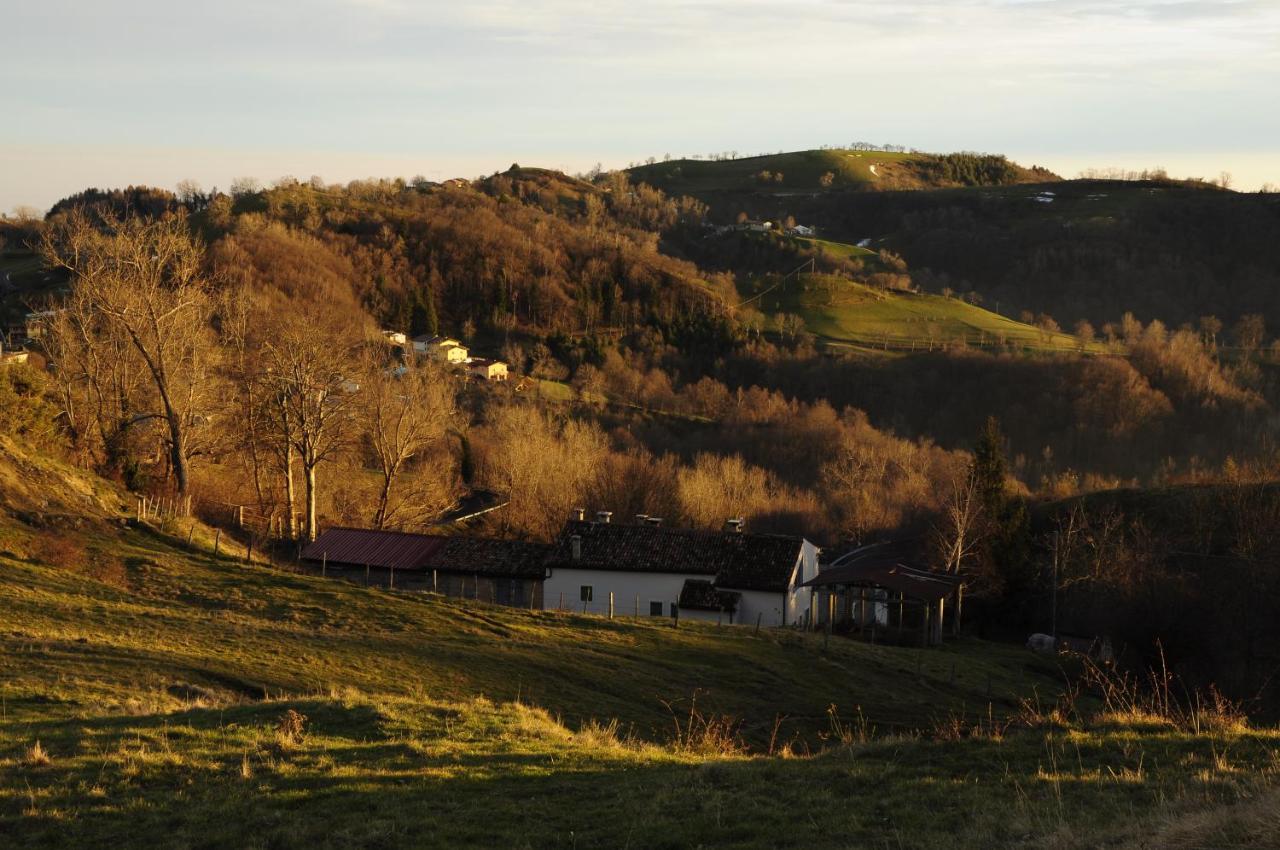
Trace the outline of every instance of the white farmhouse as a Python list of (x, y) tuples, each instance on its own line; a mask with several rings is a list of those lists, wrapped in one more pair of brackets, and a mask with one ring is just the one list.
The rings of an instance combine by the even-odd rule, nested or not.
[(801, 585), (817, 576), (819, 548), (801, 537), (743, 532), (741, 520), (730, 520), (723, 532), (669, 528), (650, 518), (638, 517), (635, 524), (612, 523), (610, 513), (601, 511), (593, 522), (584, 519), (581, 513), (566, 524), (548, 559), (543, 598), (545, 607), (607, 615), (611, 597), (617, 615), (673, 616), (678, 608), (680, 617), (769, 626), (803, 625), (811, 622), (813, 593)]
[(469, 355), (468, 349), (455, 339), (439, 335), (421, 335), (413, 338), (413, 348), (416, 353), (428, 356), (432, 359), (448, 364), (466, 363)]

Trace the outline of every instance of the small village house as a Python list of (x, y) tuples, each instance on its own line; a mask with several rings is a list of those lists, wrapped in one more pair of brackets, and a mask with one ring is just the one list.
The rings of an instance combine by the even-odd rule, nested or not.
[(802, 585), (817, 575), (819, 549), (799, 536), (745, 533), (741, 520), (731, 520), (721, 532), (666, 527), (657, 518), (637, 517), (635, 523), (613, 523), (610, 512), (600, 512), (590, 522), (580, 510), (564, 527), (548, 559), (543, 591), (546, 607), (608, 615), (611, 602), (617, 614), (680, 617), (769, 626), (803, 625), (811, 621), (811, 590)]
[(385, 329), (380, 331), (383, 338), (390, 344), (394, 346), (405, 347), (408, 341), (405, 333), (397, 331)]
[(468, 362), (468, 369), (474, 375), (484, 380), (501, 382), (508, 380), (508, 369), (507, 364), (501, 361), (484, 358), (470, 358)]
[(413, 338), (413, 346), (416, 353), (447, 364), (459, 364), (464, 363), (468, 360), (469, 350), (456, 339), (438, 335), (423, 335)]
[(456, 536), (447, 536), (347, 528), (327, 529), (303, 550), (301, 562), (311, 572), (373, 586), (402, 590), (433, 591), (448, 595), (519, 607), (542, 608), (543, 563), (551, 548), (545, 544)]

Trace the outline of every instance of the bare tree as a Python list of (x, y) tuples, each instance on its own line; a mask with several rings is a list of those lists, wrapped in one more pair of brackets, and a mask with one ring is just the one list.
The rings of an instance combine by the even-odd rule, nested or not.
[[(208, 421), (216, 347), (212, 345), (211, 304), (203, 271), (203, 246), (191, 233), (184, 215), (174, 215), (154, 220), (105, 216), (98, 227), (83, 211), (74, 211), (55, 224), (42, 238), (42, 253), (47, 263), (67, 270), (72, 276), (72, 299), (82, 311), (95, 312), (106, 321), (78, 325), (91, 347), (116, 334), (124, 339), (141, 360), (150, 379), (153, 407), (136, 412), (129, 420), (130, 426), (155, 418), (166, 425), (167, 458), (179, 494), (189, 494), (189, 460), (197, 451), (198, 435)], [(107, 344), (108, 352), (122, 351), (118, 340)]]
[(308, 312), (290, 313), (263, 346), (267, 382), (278, 416), (279, 450), (283, 459), (287, 485), (291, 487), (293, 451), (301, 464), (305, 497), (304, 536), (313, 541), (317, 534), (317, 470), (321, 464), (332, 460), (347, 447), (351, 438), (360, 392), (355, 345), (347, 328), (334, 317)]
[(444, 438), (448, 424), (455, 414), (455, 390), (449, 376), (441, 369), (428, 366), (391, 370), (378, 358), (367, 364), (365, 371), (363, 407), (367, 442), (382, 478), (373, 523), (379, 529), (386, 527), (399, 506), (392, 502), (393, 489), (406, 465)]
[(951, 481), (951, 491), (942, 512), (940, 522), (933, 531), (935, 545), (941, 554), (946, 572), (957, 574), (961, 573), (966, 559), (977, 551), (981, 544), (983, 536), (982, 513), (982, 501), (978, 494), (978, 481), (971, 464), (963, 470), (957, 470)]

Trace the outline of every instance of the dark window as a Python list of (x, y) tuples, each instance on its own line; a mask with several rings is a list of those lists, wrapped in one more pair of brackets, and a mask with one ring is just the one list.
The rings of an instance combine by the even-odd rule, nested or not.
[(663, 610), (663, 603), (659, 601), (650, 601), (650, 616), (655, 616), (659, 617), (662, 616)]
[(593, 601), (593, 586), (581, 586), (580, 591), (580, 601), (587, 602)]

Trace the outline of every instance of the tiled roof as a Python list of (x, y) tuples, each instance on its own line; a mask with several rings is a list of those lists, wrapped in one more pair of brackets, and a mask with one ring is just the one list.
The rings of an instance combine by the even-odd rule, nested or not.
[(360, 529), (337, 528), (326, 531), (304, 549), (302, 558), (309, 561), (372, 567), (417, 570), (435, 570), (492, 576), (506, 576), (522, 578), (540, 578), (543, 574), (543, 562), (550, 549), (547, 545), (481, 538), (453, 537)]
[(545, 544), (458, 536), (445, 538), (444, 545), (432, 553), (423, 568), (482, 575), (507, 576), (527, 578), (542, 578), (544, 574), (544, 562), (551, 547)]
[(962, 581), (955, 575), (933, 571), (912, 562), (905, 549), (894, 544), (885, 543), (863, 546), (834, 559), (820, 570), (819, 574), (802, 586), (813, 587), (836, 585), (878, 586), (922, 600), (935, 601), (951, 594)]
[[(800, 537), (732, 532), (713, 532), (646, 525), (631, 525), (572, 520), (565, 525), (548, 560), (548, 566), (555, 567), (636, 572), (680, 573), (711, 576), (720, 588), (777, 592), (786, 592), (800, 555), (803, 541)], [(581, 558), (572, 558), (572, 537), (581, 537)]]
[(680, 609), (734, 612), (741, 598), (741, 593), (717, 589), (710, 580), (686, 579), (677, 602)]

